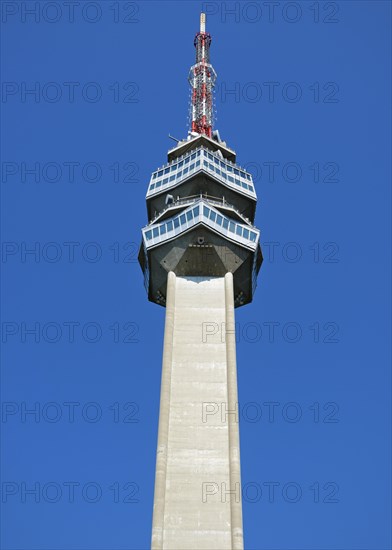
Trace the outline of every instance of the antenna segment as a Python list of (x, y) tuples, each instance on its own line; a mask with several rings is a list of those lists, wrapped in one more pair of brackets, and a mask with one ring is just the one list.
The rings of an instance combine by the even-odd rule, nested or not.
[(201, 12), (200, 19), (200, 31), (195, 35), (194, 43), (196, 50), (196, 63), (191, 67), (188, 78), (192, 91), (190, 110), (191, 112), (191, 131), (211, 137), (212, 137), (213, 117), (213, 90), (217, 76), (215, 71), (210, 62), (210, 55), (211, 35), (206, 32), (206, 14)]

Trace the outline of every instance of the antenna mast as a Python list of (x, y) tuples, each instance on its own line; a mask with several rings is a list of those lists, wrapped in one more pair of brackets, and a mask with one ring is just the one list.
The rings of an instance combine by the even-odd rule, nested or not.
[(196, 50), (196, 63), (191, 67), (188, 78), (192, 91), (190, 110), (191, 112), (191, 131), (211, 137), (212, 137), (213, 115), (213, 90), (217, 76), (215, 71), (210, 63), (210, 55), (211, 35), (206, 32), (206, 17), (205, 13), (201, 13), (200, 18), (200, 31), (195, 35), (194, 43)]

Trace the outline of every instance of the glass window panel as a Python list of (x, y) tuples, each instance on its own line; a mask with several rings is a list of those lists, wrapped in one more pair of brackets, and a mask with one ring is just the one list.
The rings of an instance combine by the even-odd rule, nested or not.
[(233, 232), (233, 233), (235, 232), (235, 228), (236, 224), (235, 223), (230, 221), (229, 224), (229, 231)]
[(257, 241), (256, 240), (256, 233), (252, 232), (250, 232), (250, 240), (253, 242)]
[(200, 166), (200, 161), (199, 159), (196, 163), (196, 167)]
[(190, 158), (192, 159), (190, 160), (194, 160), (196, 157), (196, 153), (192, 154)]
[(210, 212), (210, 217), (211, 221), (215, 222), (216, 218), (216, 213), (213, 211)]
[(250, 181), (251, 181), (251, 175), (250, 174), (246, 174), (246, 178)]
[(192, 163), (189, 168), (190, 172), (191, 171), (194, 169), (195, 165), (195, 163)]
[(229, 164), (227, 167), (227, 171), (230, 172), (234, 171), (233, 170), (233, 169)]
[(184, 161), (185, 164), (188, 164), (190, 161), (190, 157), (187, 157)]
[(217, 168), (215, 170), (218, 175), (221, 175), (221, 171)]
[(163, 174), (163, 170), (162, 170), (158, 172), (158, 177), (161, 177)]
[(217, 215), (217, 223), (220, 225), (222, 225), (223, 217), (221, 215)]
[(158, 228), (154, 228), (153, 231), (153, 237), (157, 237), (159, 234), (159, 228), (157, 227)]
[(164, 224), (160, 226), (160, 235), (162, 235), (166, 233), (166, 225)]
[(208, 167), (208, 162), (205, 160), (204, 159), (203, 165), (206, 167)]
[(239, 175), (239, 170), (238, 169), (234, 169), (234, 171), (235, 175)]
[(213, 172), (214, 170), (214, 165), (210, 163), (209, 166), (209, 167)]
[(156, 179), (157, 175), (157, 173), (154, 173), (152, 177), (154, 179)]
[(224, 172), (222, 172), (221, 175), (224, 179), (227, 179), (226, 173)]
[(179, 171), (177, 174), (177, 178), (180, 178), (182, 175), (182, 171)]
[(199, 206), (196, 206), (193, 210), (194, 215), (195, 217), (199, 215)]
[(203, 208), (203, 215), (207, 217), (208, 217), (208, 215), (210, 211), (210, 209), (204, 205)]
[(242, 227), (238, 225), (237, 224), (236, 230), (236, 234), (240, 236), (242, 236)]
[(155, 187), (155, 183), (152, 183), (150, 186), (150, 190), (153, 190)]
[(152, 236), (152, 231), (150, 230), (146, 232), (145, 235), (147, 240), (150, 240)]
[(162, 185), (162, 181), (158, 181), (156, 184), (156, 187), (160, 187)]
[(168, 221), (166, 224), (167, 228), (168, 231), (172, 231), (173, 229), (173, 223), (172, 221)]
[(174, 225), (174, 228), (178, 228), (180, 224), (179, 223), (179, 219), (177, 218), (176, 217), (173, 221)]
[(192, 211), (193, 210), (189, 211), (186, 213), (186, 217), (188, 221), (191, 221), (193, 216), (192, 215)]
[(170, 176), (169, 181), (173, 181), (176, 177), (177, 176), (174, 175)]
[(164, 185), (168, 182), (168, 178), (164, 178), (162, 182), (162, 185)]
[(233, 183), (234, 183), (234, 178), (231, 176), (227, 176), (228, 180)]
[(184, 175), (188, 173), (189, 170), (188, 167), (184, 169), (183, 172)]
[(215, 164), (219, 165), (220, 163), (220, 162), (218, 158), (214, 157), (214, 160)]
[(223, 226), (226, 230), (228, 228), (229, 222), (227, 219), (223, 219)]
[(164, 171), (164, 174), (167, 174), (170, 170), (169, 166), (168, 169), (167, 167)]
[(213, 158), (212, 154), (208, 153), (207, 154), (208, 158), (211, 160), (213, 160)]
[(244, 238), (248, 239), (249, 237), (249, 231), (248, 229), (244, 229), (243, 232), (243, 234)]
[(182, 161), (180, 162), (179, 162), (178, 166), (179, 168), (183, 166), (184, 162)]
[(180, 216), (179, 221), (180, 219), (180, 223), (181, 225), (185, 224), (186, 220), (186, 218), (184, 214)]

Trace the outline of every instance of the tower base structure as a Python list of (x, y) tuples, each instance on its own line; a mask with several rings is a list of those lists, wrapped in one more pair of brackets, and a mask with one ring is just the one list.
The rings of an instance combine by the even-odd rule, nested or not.
[(152, 550), (243, 550), (238, 403), (237, 386), (233, 275), (229, 272), (224, 277), (185, 277), (169, 272), (167, 283), (166, 314), (163, 357), (152, 537)]

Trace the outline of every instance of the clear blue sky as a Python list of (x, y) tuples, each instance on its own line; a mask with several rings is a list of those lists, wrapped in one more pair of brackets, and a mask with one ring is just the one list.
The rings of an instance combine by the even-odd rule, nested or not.
[[(2, 550), (109, 550), (147, 549), (150, 542), (164, 316), (164, 309), (148, 302), (136, 259), (141, 227), (146, 224), (145, 193), (151, 172), (166, 161), (169, 132), (180, 139), (186, 135), (188, 100), (187, 72), (194, 59), (193, 39), (202, 5), (198, 2), (80, 2), (72, 15), (64, 2), (26, 2), (28, 8), (38, 4), (38, 15), (26, 14), (21, 2), (2, 2), (2, 82), (3, 301)], [(256, 221), (261, 230), (265, 257), (254, 302), (236, 312), (240, 339), (237, 350), (241, 425), (242, 479), (247, 491), (243, 506), (246, 549), (287, 550), (390, 550), (389, 348), (390, 94), (390, 2), (347, 2), (279, 2), (273, 14), (263, 2), (209, 2), (207, 28), (213, 34), (212, 61), (218, 74), (217, 125), (223, 139), (237, 151), (238, 162), (254, 171), (259, 200)], [(278, 484), (270, 500), (271, 481)], [(35, 406), (38, 416), (24, 413)], [(25, 93), (36, 85), (37, 96)], [(37, 164), (38, 176), (27, 172)], [(36, 256), (25, 252), (37, 245)], [(25, 331), (36, 327), (37, 337)], [(27, 492), (35, 486), (38, 497)], [(234, 5), (238, 14), (226, 13)]]

